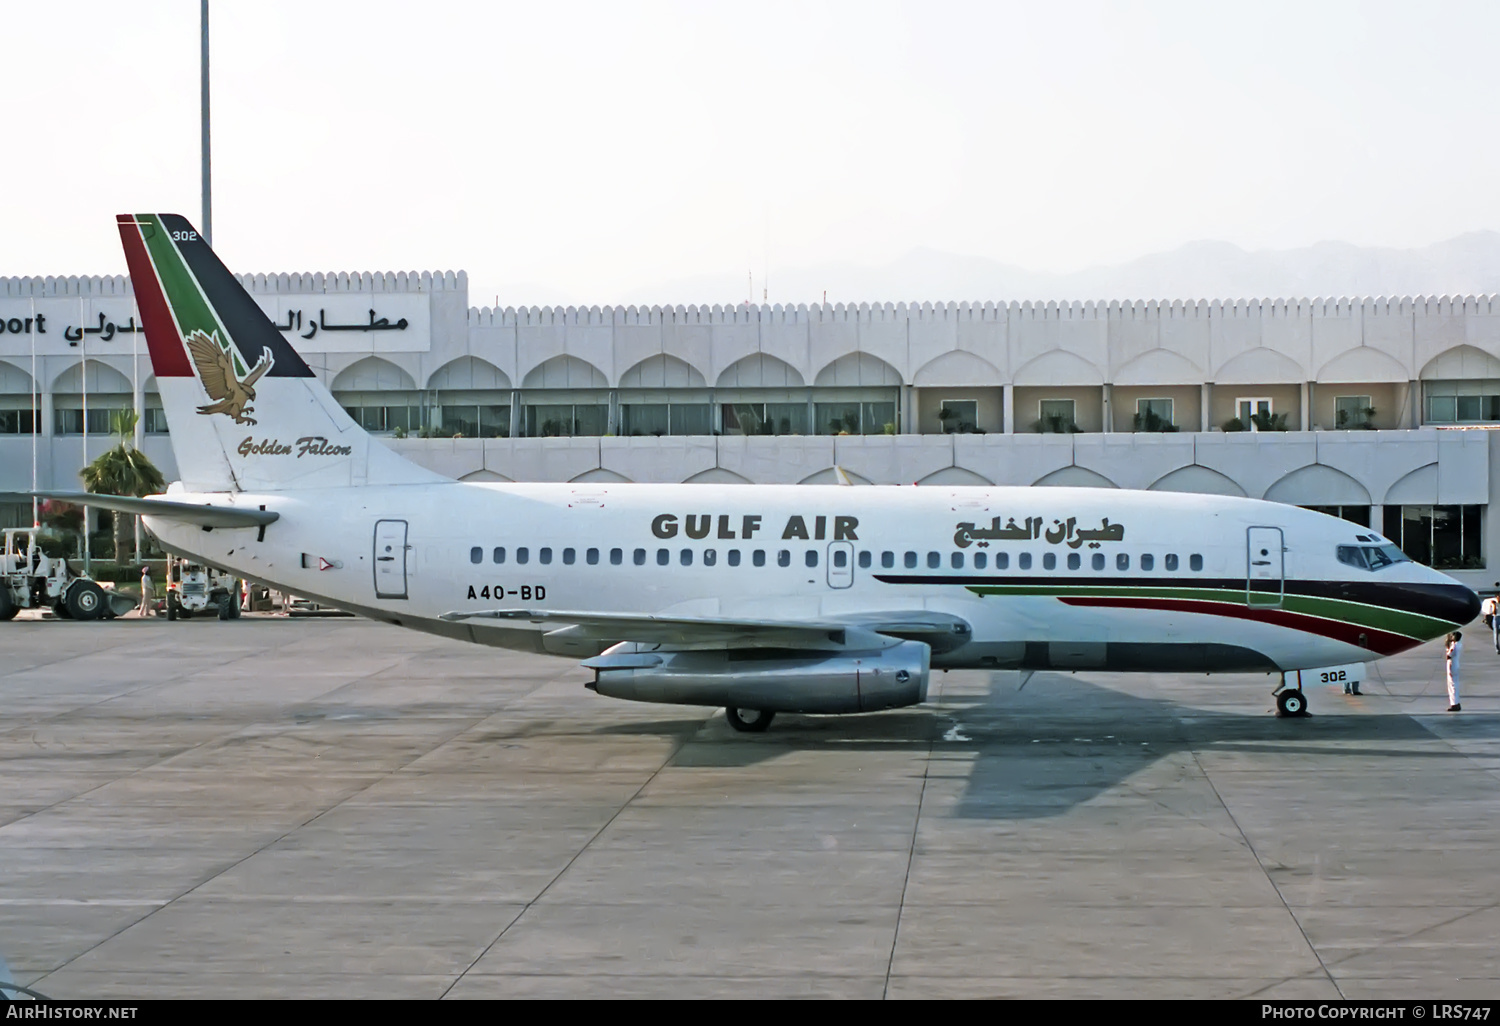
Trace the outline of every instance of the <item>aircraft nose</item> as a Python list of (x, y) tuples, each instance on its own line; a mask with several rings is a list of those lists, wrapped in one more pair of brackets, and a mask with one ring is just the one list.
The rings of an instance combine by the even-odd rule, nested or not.
[(1476, 592), (1451, 578), (1444, 576), (1443, 583), (1437, 586), (1433, 600), (1433, 613), (1440, 618), (1461, 626), (1469, 623), (1480, 615), (1482, 603)]

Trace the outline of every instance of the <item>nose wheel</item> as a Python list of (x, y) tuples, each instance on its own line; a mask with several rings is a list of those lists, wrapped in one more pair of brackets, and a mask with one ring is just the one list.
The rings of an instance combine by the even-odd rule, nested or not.
[(1275, 693), (1278, 715), (1288, 717), (1300, 717), (1307, 716), (1307, 703), (1305, 693), (1299, 688), (1283, 688)]

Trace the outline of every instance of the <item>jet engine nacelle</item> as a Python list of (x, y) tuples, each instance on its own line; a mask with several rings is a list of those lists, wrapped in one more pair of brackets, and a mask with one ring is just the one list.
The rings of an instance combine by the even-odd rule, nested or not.
[(902, 641), (881, 650), (830, 653), (811, 651), (805, 653), (749, 649), (726, 651), (640, 651), (632, 642), (619, 645), (582, 665), (596, 669), (596, 681), (588, 686), (599, 694), (629, 700), (660, 703), (735, 707), (775, 712), (830, 714), (866, 712), (917, 704), (926, 700), (930, 670), (930, 648), (922, 642)]

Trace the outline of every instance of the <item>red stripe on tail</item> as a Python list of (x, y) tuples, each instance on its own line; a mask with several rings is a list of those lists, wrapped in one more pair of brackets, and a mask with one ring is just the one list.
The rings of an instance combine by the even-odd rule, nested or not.
[[(153, 371), (157, 377), (193, 377), (193, 371), (160, 283), (147, 252), (141, 233), (142, 229), (134, 215), (117, 215), (117, 223), (125, 253), (135, 299), (143, 320)], [(146, 225), (155, 230), (163, 230), (158, 226)]]

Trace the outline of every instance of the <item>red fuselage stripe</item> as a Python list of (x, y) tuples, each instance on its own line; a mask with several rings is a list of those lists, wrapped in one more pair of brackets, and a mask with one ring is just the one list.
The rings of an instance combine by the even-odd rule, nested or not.
[[(117, 220), (136, 302), (144, 324), (153, 372), (157, 378), (194, 376), (192, 369), (141, 234), (141, 229), (133, 215), (118, 215)], [(154, 230), (163, 231), (159, 225)]]
[[(1341, 641), (1383, 655), (1392, 655), (1418, 646), (1422, 642), (1405, 636), (1372, 628), (1300, 614), (1277, 608), (1259, 608), (1227, 603), (1179, 599), (1112, 597), (1058, 596), (1067, 605), (1124, 608), (1144, 608), (1237, 618), (1272, 624)], [(1360, 635), (1366, 639), (1361, 644)]]

